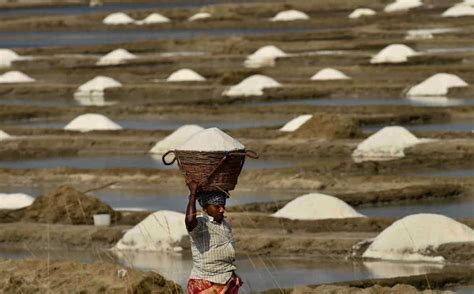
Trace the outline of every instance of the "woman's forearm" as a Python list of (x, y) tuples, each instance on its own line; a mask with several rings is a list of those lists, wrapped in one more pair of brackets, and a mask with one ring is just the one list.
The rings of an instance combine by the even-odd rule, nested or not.
[(185, 224), (188, 231), (192, 231), (197, 225), (196, 212), (196, 193), (191, 192), (189, 198), (186, 211)]

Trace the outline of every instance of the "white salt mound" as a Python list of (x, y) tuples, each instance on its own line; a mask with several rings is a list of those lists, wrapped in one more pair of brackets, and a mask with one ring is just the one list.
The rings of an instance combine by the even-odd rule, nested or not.
[(239, 96), (259, 96), (263, 95), (263, 90), (266, 88), (270, 88), (281, 87), (282, 85), (273, 79), (264, 75), (257, 74), (246, 78), (238, 84), (229, 88), (223, 92), (223, 95), (232, 97)]
[(371, 16), (376, 15), (376, 12), (374, 10), (367, 8), (356, 8), (348, 17), (351, 19), (356, 19), (365, 16)]
[(9, 71), (0, 76), (0, 83), (24, 83), (33, 82), (36, 80), (35, 79), (30, 77), (23, 73), (19, 71)]
[(219, 129), (214, 127), (215, 128), (209, 128), (198, 132), (193, 135), (184, 143), (176, 148), (177, 150), (190, 151), (230, 151), (241, 150), (245, 149), (245, 146), (235, 139), (231, 137)]
[(407, 94), (409, 96), (443, 96), (448, 94), (450, 88), (457, 87), (465, 87), (469, 85), (463, 80), (456, 75), (444, 73), (439, 73), (434, 75), (422, 82), (410, 88)]
[(362, 256), (368, 258), (373, 258), (389, 260), (418, 261), (424, 261), (441, 262), (445, 260), (442, 256), (428, 256), (431, 249), (436, 249), (442, 244), (458, 242), (474, 242), (474, 231), (469, 227), (443, 215), (431, 214), (415, 214), (403, 218), (397, 221), (380, 233), (373, 242), (367, 249)]
[(22, 58), (12, 50), (8, 49), (0, 49), (0, 68), (3, 67), (10, 67), (12, 62), (16, 60), (20, 60)]
[(150, 153), (157, 154), (163, 154), (170, 150), (173, 150), (184, 143), (192, 136), (198, 132), (199, 132), (205, 129), (197, 125), (185, 125), (180, 127), (171, 134), (166, 137), (162, 140), (156, 143), (150, 151)]
[(187, 231), (184, 222), (185, 214), (173, 211), (163, 210), (162, 211), (158, 211), (150, 215), (131, 229), (127, 231), (113, 249), (118, 250), (156, 251), (176, 251), (183, 248), (179, 247), (179, 243), (183, 237), (187, 236)]
[(199, 12), (201, 13), (197, 13), (192, 16), (188, 18), (188, 21), (192, 21), (206, 19), (211, 17), (211, 14), (206, 12)]
[(186, 69), (181, 69), (171, 74), (167, 79), (167, 81), (172, 82), (176, 82), (195, 81), (205, 81), (206, 79), (202, 76), (194, 71), (190, 69), (184, 68)]
[(135, 59), (138, 57), (137, 56), (124, 49), (120, 48), (112, 51), (107, 54), (99, 59), (99, 61), (95, 64), (100, 65), (115, 65), (124, 63), (127, 60)]
[(423, 5), (423, 2), (420, 0), (396, 0), (396, 1), (392, 3), (387, 5), (384, 9), (385, 12), (390, 12), (403, 11), (418, 7)]
[(287, 21), (302, 20), (306, 20), (310, 18), (308, 15), (303, 12), (296, 10), (285, 10), (287, 11), (282, 11), (278, 13), (272, 18), (270, 18), (270, 21)]
[(17, 209), (21, 208), (26, 207), (32, 204), (34, 200), (34, 198), (26, 194), (20, 193), (16, 193), (10, 194), (0, 193), (0, 209)]
[(108, 88), (119, 87), (123, 86), (122, 85), (121, 83), (112, 78), (103, 76), (96, 76), (96, 77), (80, 86), (79, 86), (78, 90), (83, 91), (102, 91)]
[(444, 17), (456, 17), (469, 16), (473, 16), (474, 14), (474, 6), (473, 8), (470, 4), (462, 3), (461, 4), (457, 4), (443, 12), (441, 16)]
[(352, 218), (359, 217), (366, 217), (353, 209), (353, 208), (343, 201), (335, 197), (318, 193), (311, 193), (299, 197), (286, 204), (286, 205), (271, 216), (275, 217), (293, 219), (304, 220), (329, 219)]
[(13, 137), (11, 136), (2, 130), (0, 130), (0, 141), (5, 140), (11, 139)]
[(314, 80), (342, 80), (351, 79), (351, 78), (340, 71), (335, 69), (329, 68), (324, 68), (318, 72), (309, 79)]
[(418, 55), (418, 53), (411, 48), (405, 45), (401, 44), (391, 44), (383, 49), (371, 59), (370, 63), (374, 64), (377, 63), (400, 63), (408, 61), (408, 57)]
[(314, 116), (312, 115), (307, 114), (305, 115), (299, 115), (298, 117), (294, 118), (288, 122), (281, 128), (280, 127), (280, 131), (285, 132), (293, 132), (300, 128), (300, 127), (308, 121)]
[(65, 130), (71, 130), (75, 131), (86, 132), (96, 130), (119, 130), (123, 128), (111, 120), (104, 115), (91, 113), (87, 113), (79, 116), (75, 118), (64, 127)]
[(158, 13), (153, 13), (149, 15), (145, 18), (145, 19), (134, 22), (139, 25), (146, 24), (166, 23), (170, 22), (170, 19)]
[(116, 12), (118, 13), (113, 13), (108, 15), (108, 16), (103, 19), (103, 23), (109, 25), (121, 25), (130, 24), (135, 22), (135, 20), (126, 14), (122, 12)]
[(356, 162), (368, 160), (388, 160), (405, 156), (404, 149), (422, 142), (407, 130), (405, 128), (397, 126), (393, 126), (389, 127), (385, 127), (369, 137), (361, 143), (360, 143), (352, 154), (352, 156)]
[(248, 56), (244, 63), (244, 66), (250, 68), (257, 68), (267, 66), (275, 66), (275, 59), (279, 57), (283, 57), (287, 56), (287, 54), (275, 46), (270, 45), (259, 48), (252, 54)]

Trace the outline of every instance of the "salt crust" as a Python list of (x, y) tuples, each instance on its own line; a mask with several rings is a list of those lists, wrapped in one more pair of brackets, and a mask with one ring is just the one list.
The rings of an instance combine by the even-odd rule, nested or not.
[(376, 12), (374, 10), (367, 8), (356, 8), (348, 17), (351, 19), (356, 19), (365, 16), (371, 16), (376, 15)]
[(5, 140), (7, 140), (12, 138), (14, 138), (2, 130), (0, 130), (0, 141)]
[(430, 77), (424, 81), (410, 88), (407, 94), (409, 96), (443, 96), (448, 94), (450, 88), (457, 87), (465, 87), (469, 85), (466, 82), (456, 75), (444, 73), (439, 73)]
[(215, 128), (209, 128), (198, 132), (193, 135), (184, 143), (176, 148), (177, 150), (190, 151), (227, 151), (244, 150), (245, 146), (235, 139), (231, 137), (219, 129), (214, 127)]
[(146, 19), (135, 21), (135, 22), (137, 25), (150, 24), (162, 23), (166, 23), (170, 22), (170, 19), (158, 13), (153, 13), (149, 15), (145, 18)]
[(79, 116), (75, 118), (64, 127), (65, 130), (71, 130), (75, 131), (86, 132), (96, 130), (118, 130), (122, 129), (122, 127), (109, 119), (104, 115), (91, 113), (87, 113)]
[(275, 66), (275, 59), (279, 57), (284, 57), (288, 55), (277, 47), (272, 45), (268, 45), (260, 48), (252, 54), (247, 57), (243, 65), (248, 68), (258, 68), (266, 66)]
[(103, 19), (103, 23), (109, 25), (123, 25), (130, 24), (135, 22), (135, 20), (126, 14), (122, 12), (118, 12), (110, 14), (108, 16)]
[(351, 78), (340, 71), (335, 69), (329, 68), (324, 68), (311, 77), (310, 80), (342, 80), (351, 79)]
[(167, 79), (167, 81), (172, 82), (197, 81), (203, 81), (207, 80), (204, 77), (192, 70), (187, 68), (186, 68), (173, 72)]
[(281, 84), (271, 78), (264, 75), (257, 74), (246, 78), (238, 84), (234, 86), (232, 86), (228, 89), (223, 92), (223, 95), (232, 97), (239, 96), (259, 96), (263, 95), (263, 90), (266, 88), (270, 88), (281, 87)]
[(177, 129), (172, 133), (160, 141), (155, 144), (150, 151), (150, 153), (157, 154), (163, 154), (170, 150), (174, 150), (179, 146), (183, 144), (193, 135), (205, 129), (197, 125), (183, 125)]
[(463, 3), (457, 4), (448, 9), (444, 12), (443, 12), (441, 16), (444, 17), (456, 17), (469, 16), (473, 16), (474, 14), (474, 8), (470, 5), (474, 5), (474, 1), (473, 4), (464, 3), (464, 2)]
[(150, 215), (131, 229), (126, 232), (113, 249), (118, 250), (154, 251), (178, 251), (183, 249), (179, 245), (179, 243), (183, 237), (187, 235), (187, 231), (184, 222), (185, 214), (173, 211), (164, 210), (158, 211)]
[(374, 64), (377, 63), (401, 63), (407, 61), (408, 57), (417, 55), (418, 53), (411, 48), (403, 44), (392, 44), (387, 46), (383, 49), (371, 59), (370, 63)]
[(204, 12), (199, 12), (188, 18), (188, 21), (193, 21), (205, 19), (210, 18), (212, 15), (210, 13)]
[(363, 254), (362, 256), (366, 258), (372, 258), (388, 260), (419, 261), (444, 262), (443, 256), (427, 256), (428, 251), (438, 248), (442, 244), (458, 242), (474, 242), (474, 232), (471, 228), (448, 217), (436, 214), (415, 214), (403, 218), (395, 222), (390, 226), (381, 232)]
[(420, 0), (396, 0), (396, 1), (392, 3), (387, 5), (384, 9), (385, 12), (403, 11), (418, 7), (423, 5), (422, 1)]
[(303, 115), (299, 115), (298, 117), (294, 118), (288, 122), (281, 128), (280, 127), (280, 131), (285, 132), (293, 132), (300, 128), (300, 127), (313, 117), (313, 115), (307, 114)]
[(311, 193), (299, 197), (286, 204), (285, 206), (272, 215), (274, 217), (304, 220), (327, 219), (353, 218), (358, 217), (365, 217), (364, 215), (360, 214), (345, 202), (333, 196), (317, 193)]
[(100, 65), (114, 65), (121, 64), (126, 62), (126, 60), (136, 59), (138, 57), (125, 49), (120, 48), (112, 51), (107, 54), (99, 59), (99, 61), (95, 64)]
[(0, 83), (26, 83), (33, 82), (36, 80), (35, 79), (30, 77), (23, 73), (19, 71), (9, 71), (0, 76)]
[(303, 12), (296, 10), (285, 10), (287, 11), (282, 11), (278, 13), (272, 18), (270, 18), (270, 21), (288, 21), (301, 20), (305, 20), (309, 19), (309, 16)]
[(407, 130), (405, 128), (398, 126), (393, 126), (389, 127), (385, 127), (369, 137), (357, 146), (357, 147), (352, 154), (353, 159), (357, 162), (372, 160), (387, 160), (404, 157), (404, 149), (422, 142)]
[(17, 209), (21, 208), (26, 207), (32, 204), (34, 200), (34, 198), (26, 194), (20, 193), (11, 193), (13, 194), (0, 193), (0, 209)]

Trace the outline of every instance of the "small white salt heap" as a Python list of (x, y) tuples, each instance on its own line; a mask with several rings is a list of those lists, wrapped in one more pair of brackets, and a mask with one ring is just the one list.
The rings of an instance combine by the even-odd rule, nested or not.
[(85, 132), (97, 130), (120, 130), (123, 128), (111, 120), (104, 115), (91, 113), (87, 113), (79, 116), (75, 118), (64, 127), (65, 130), (69, 130), (76, 131)]
[(103, 23), (109, 25), (123, 25), (130, 24), (135, 22), (135, 20), (126, 14), (122, 12), (118, 12), (110, 14), (108, 16), (103, 19)]
[(474, 14), (474, 7), (470, 6), (474, 4), (468, 4), (463, 2), (455, 5), (444, 12), (442, 13), (442, 17), (456, 17), (469, 16), (473, 16)]
[(286, 204), (285, 206), (272, 215), (274, 217), (303, 220), (330, 219), (353, 218), (366, 217), (353, 209), (353, 208), (343, 201), (335, 197), (318, 193), (311, 193), (299, 197)]
[(457, 87), (465, 87), (469, 85), (466, 82), (457, 76), (452, 74), (440, 73), (434, 75), (422, 82), (410, 88), (407, 94), (409, 96), (442, 96), (447, 95), (450, 88)]
[(310, 18), (308, 15), (303, 12), (296, 10), (285, 10), (287, 11), (282, 11), (278, 13), (272, 18), (270, 18), (270, 21), (289, 21), (302, 20), (306, 20)]
[(354, 161), (358, 162), (374, 160), (374, 161), (381, 160), (389, 160), (404, 157), (404, 149), (420, 143), (424, 141), (417, 138), (407, 130), (405, 128), (398, 126), (393, 126), (389, 127), (385, 127), (369, 137), (361, 143), (360, 143), (352, 154)]
[(324, 68), (311, 77), (310, 80), (344, 80), (351, 79), (351, 78), (340, 71), (335, 69), (329, 68)]
[(422, 29), (408, 30), (405, 39), (409, 40), (424, 39), (431, 39), (433, 38), (435, 34), (439, 34), (448, 33), (454, 32), (459, 30), (460, 29), (452, 28), (434, 28), (432, 29)]
[(170, 22), (170, 19), (158, 13), (153, 13), (149, 15), (148, 15), (145, 19), (134, 22), (139, 25), (145, 24), (149, 24), (166, 23)]
[(257, 74), (246, 78), (238, 84), (231, 87), (223, 92), (223, 95), (232, 97), (241, 96), (259, 96), (263, 95), (263, 90), (266, 88), (272, 88), (281, 87), (282, 85), (273, 79), (264, 75)]
[(287, 54), (275, 46), (269, 45), (260, 48), (252, 54), (247, 57), (243, 65), (248, 68), (258, 68), (266, 66), (275, 66), (275, 59), (279, 57), (283, 57), (287, 56)]
[(385, 12), (390, 12), (403, 11), (418, 7), (423, 5), (423, 2), (420, 0), (396, 0), (396, 1), (392, 3), (387, 5), (384, 9)]
[(182, 213), (164, 210), (162, 211), (158, 211), (150, 215), (131, 229), (127, 231), (113, 249), (118, 250), (154, 251), (180, 251), (183, 249), (178, 245), (183, 237), (187, 236), (187, 231), (184, 222), (185, 215)]
[(138, 57), (137, 56), (124, 49), (120, 48), (112, 51), (100, 58), (98, 62), (95, 64), (100, 65), (113, 65), (122, 64), (126, 62), (126, 60), (136, 59)]
[(194, 71), (190, 69), (185, 68), (177, 71), (176, 71), (170, 75), (167, 79), (168, 82), (179, 82), (198, 81), (205, 81), (206, 79), (202, 76)]
[(293, 132), (300, 128), (300, 127), (308, 121), (314, 116), (312, 115), (307, 114), (303, 115), (299, 115), (298, 117), (294, 118), (288, 122), (281, 128), (279, 130), (283, 132)]
[(180, 127), (171, 134), (166, 137), (162, 140), (156, 143), (150, 151), (150, 153), (156, 154), (160, 155), (165, 153), (170, 150), (173, 150), (187, 141), (192, 136), (198, 132), (199, 132), (205, 129), (197, 125), (185, 125)]
[(418, 55), (418, 53), (411, 48), (403, 44), (392, 44), (387, 46), (383, 49), (371, 59), (370, 63), (374, 64), (379, 63), (402, 63), (407, 61), (409, 57)]
[(348, 17), (351, 19), (356, 19), (365, 16), (371, 16), (376, 15), (376, 12), (374, 10), (367, 8), (356, 8)]
[(388, 260), (418, 261), (441, 262), (445, 261), (442, 256), (429, 256), (432, 251), (443, 244), (459, 242), (474, 242), (474, 232), (471, 228), (448, 217), (442, 215), (432, 214), (415, 214), (403, 218), (397, 221), (381, 232), (363, 254), (362, 256), (366, 258), (374, 258)]
[(0, 130), (0, 141), (4, 140), (8, 140), (14, 138), (2, 130)]
[(188, 21), (194, 21), (198, 20), (207, 19), (211, 17), (211, 14), (206, 12), (199, 12), (188, 18)]
[(13, 50), (7, 49), (0, 49), (0, 68), (5, 67), (10, 67), (12, 62), (17, 60), (21, 60), (23, 58), (17, 54)]
[(121, 87), (122, 85), (121, 83), (112, 78), (103, 76), (96, 76), (96, 77), (80, 86), (74, 94), (75, 97), (88, 96), (104, 96), (104, 90), (108, 88)]
[(245, 146), (235, 139), (231, 137), (219, 129), (214, 127), (215, 128), (209, 128), (198, 132), (191, 136), (185, 143), (181, 145), (176, 148), (177, 150), (190, 151), (227, 151), (244, 150)]
[(34, 199), (34, 198), (26, 194), (20, 193), (7, 194), (5, 193), (0, 193), (0, 209), (8, 209), (10, 210), (23, 208), (29, 206), (33, 203)]
[(0, 83), (26, 83), (33, 82), (36, 80), (35, 79), (30, 77), (23, 73), (19, 71), (9, 71), (0, 76)]

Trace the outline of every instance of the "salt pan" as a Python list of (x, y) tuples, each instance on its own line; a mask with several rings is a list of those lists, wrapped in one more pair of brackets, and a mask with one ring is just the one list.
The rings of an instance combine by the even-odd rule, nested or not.
[(19, 71), (9, 71), (0, 76), (0, 83), (24, 83), (33, 82), (36, 80), (35, 79), (30, 77), (23, 73)]
[(120, 48), (112, 51), (107, 54), (99, 59), (99, 61), (95, 64), (100, 65), (115, 65), (125, 63), (126, 60), (135, 59), (137, 58), (137, 56), (124, 49)]
[(109, 119), (104, 115), (91, 113), (87, 113), (79, 116), (74, 119), (63, 128), (66, 130), (71, 130), (75, 131), (86, 132), (96, 130), (118, 130), (122, 129), (122, 127)]
[(266, 66), (275, 66), (275, 59), (279, 57), (283, 57), (287, 56), (287, 54), (275, 46), (271, 45), (265, 46), (260, 48), (252, 54), (248, 56), (244, 63), (245, 67), (252, 68), (258, 68)]
[(452, 74), (443, 73), (439, 73), (434, 75), (422, 82), (410, 88), (407, 94), (409, 96), (442, 96), (447, 95), (450, 88), (457, 87), (465, 87), (469, 85), (466, 82), (457, 76)]
[(141, 222), (126, 232), (113, 249), (118, 250), (156, 251), (176, 251), (181, 248), (179, 244), (182, 238), (188, 235), (184, 222), (185, 215), (182, 213), (172, 211), (164, 210), (162, 211), (158, 211), (150, 215)]
[(351, 79), (351, 78), (340, 71), (330, 68), (324, 68), (318, 72), (309, 79), (314, 80), (342, 80)]
[(0, 141), (5, 140), (11, 139), (13, 137), (11, 136), (2, 130), (0, 130)]
[(245, 146), (238, 141), (217, 128), (209, 128), (198, 132), (191, 136), (185, 143), (181, 145), (176, 148), (177, 150), (190, 151), (227, 151), (244, 150)]
[(456, 17), (469, 16), (473, 16), (474, 14), (474, 9), (471, 5), (464, 3), (460, 3), (462, 4), (457, 4), (450, 8), (446, 10), (446, 11), (442, 13), (442, 17)]
[(366, 217), (353, 209), (353, 208), (343, 201), (335, 197), (318, 193), (311, 193), (299, 197), (291, 201), (271, 216), (282, 218), (305, 220), (326, 219), (354, 218), (357, 217)]
[(392, 3), (387, 5), (384, 9), (385, 12), (390, 12), (403, 11), (418, 7), (423, 5), (422, 1), (420, 0), (396, 0), (396, 1)]
[(206, 12), (199, 12), (201, 13), (197, 13), (192, 16), (188, 18), (188, 21), (192, 21), (206, 19), (211, 17), (211, 14)]
[(280, 131), (285, 132), (294, 132), (314, 116), (312, 115), (307, 114), (305, 115), (300, 115), (286, 123), (281, 129), (280, 127)]
[(223, 92), (223, 95), (232, 97), (239, 96), (259, 96), (263, 95), (263, 90), (266, 88), (270, 88), (281, 87), (281, 84), (269, 77), (262, 75), (257, 74), (252, 76), (248, 77), (236, 85), (231, 87)]
[(416, 214), (402, 218), (394, 223), (379, 234), (363, 254), (364, 258), (373, 258), (389, 260), (422, 261), (441, 262), (445, 259), (441, 256), (428, 256), (432, 250), (438, 248), (441, 244), (460, 242), (474, 242), (474, 231), (469, 227), (443, 215), (431, 214)]
[(351, 19), (356, 19), (365, 16), (372, 16), (376, 14), (377, 13), (373, 10), (368, 8), (356, 8), (348, 17)]
[(278, 13), (272, 18), (270, 18), (270, 21), (290, 21), (301, 20), (305, 20), (309, 19), (309, 16), (303, 12), (296, 10), (285, 10), (287, 11), (282, 11)]
[(377, 63), (399, 63), (406, 62), (409, 57), (418, 55), (418, 53), (411, 48), (405, 45), (401, 44), (391, 44), (383, 49), (376, 55), (371, 59), (370, 63), (374, 64)]
[(116, 12), (118, 13), (113, 13), (109, 15), (103, 19), (103, 23), (109, 25), (123, 25), (130, 24), (135, 22), (135, 20), (126, 14), (122, 12)]
[(195, 81), (205, 81), (206, 79), (202, 76), (194, 71), (190, 69), (185, 68), (177, 71), (171, 74), (167, 79), (167, 81), (172, 82), (176, 82)]
[(145, 19), (134, 22), (139, 25), (146, 24), (166, 23), (170, 22), (170, 19), (158, 13), (153, 13), (149, 15), (145, 18)]
[(29, 206), (33, 203), (34, 199), (34, 198), (26, 194), (20, 193), (16, 193), (10, 194), (0, 193), (0, 209), (18, 209), (23, 208)]
[(179, 128), (169, 135), (162, 140), (156, 143), (150, 151), (150, 153), (157, 154), (163, 154), (170, 150), (173, 150), (184, 143), (193, 135), (205, 129), (197, 125), (184, 125)]

